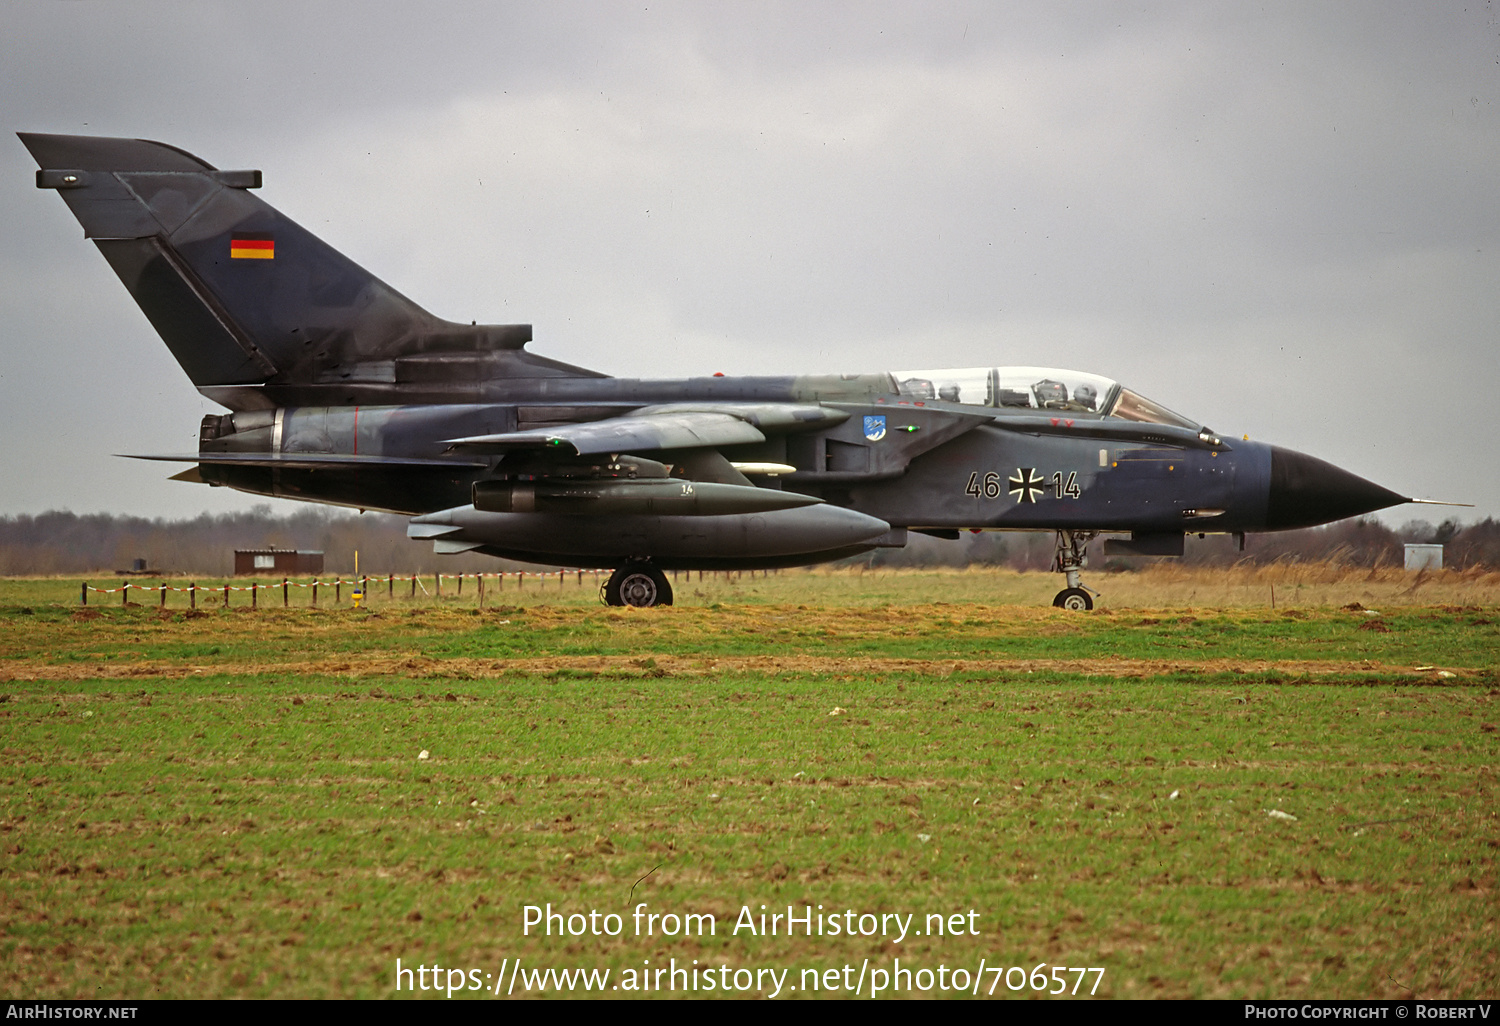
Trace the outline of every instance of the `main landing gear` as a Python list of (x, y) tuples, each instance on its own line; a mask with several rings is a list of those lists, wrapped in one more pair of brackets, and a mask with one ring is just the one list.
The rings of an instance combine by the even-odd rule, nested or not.
[(601, 589), (601, 597), (607, 606), (651, 607), (661, 605), (673, 605), (673, 594), (670, 584), (665, 576), (654, 564), (644, 561), (634, 561), (625, 564), (615, 570)]
[(1089, 542), (1097, 532), (1079, 532), (1062, 530), (1057, 532), (1056, 547), (1052, 571), (1065, 573), (1068, 587), (1058, 593), (1053, 600), (1053, 605), (1058, 608), (1079, 611), (1091, 610), (1094, 606), (1090, 590), (1081, 585), (1080, 572), (1087, 562), (1086, 551)]

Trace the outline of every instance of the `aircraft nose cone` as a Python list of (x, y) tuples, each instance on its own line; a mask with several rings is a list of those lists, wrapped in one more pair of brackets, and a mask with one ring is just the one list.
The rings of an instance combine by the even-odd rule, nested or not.
[(1322, 460), (1294, 451), (1273, 446), (1271, 450), (1271, 470), (1266, 525), (1271, 530), (1310, 527), (1370, 512), (1406, 502), (1407, 498)]

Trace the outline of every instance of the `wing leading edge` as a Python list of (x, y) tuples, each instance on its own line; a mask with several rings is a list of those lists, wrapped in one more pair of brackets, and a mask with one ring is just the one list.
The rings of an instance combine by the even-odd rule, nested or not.
[(648, 407), (623, 416), (535, 431), (481, 435), (444, 440), (448, 453), (493, 454), (527, 450), (555, 450), (571, 456), (703, 448), (760, 443), (766, 440), (766, 431), (779, 432), (829, 427), (848, 419), (848, 412), (805, 404), (756, 403), (752, 404), (679, 404)]

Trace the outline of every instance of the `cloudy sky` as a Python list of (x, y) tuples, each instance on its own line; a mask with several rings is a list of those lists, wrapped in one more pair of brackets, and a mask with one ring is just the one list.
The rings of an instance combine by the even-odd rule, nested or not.
[[(0, 121), (7, 130), (151, 137), (186, 149), (222, 168), (262, 168), (262, 197), (434, 312), (458, 320), (534, 323), (536, 352), (622, 376), (850, 371), (1018, 363), (1103, 372), (1231, 437), (1245, 434), (1321, 456), (1400, 492), (1476, 503), (1462, 517), (1500, 516), (1500, 15), (1487, 3), (775, 3), (149, 3), (9, 0), (0, 55)], [(172, 470), (109, 454), (194, 450), (200, 416), (220, 409), (200, 398), (56, 195), (35, 190), (30, 154), (8, 134), (0, 152), (0, 515), (60, 508), (178, 517), (248, 506), (262, 499), (163, 480)], [(1447, 511), (1402, 506), (1385, 519), (1441, 518)]]

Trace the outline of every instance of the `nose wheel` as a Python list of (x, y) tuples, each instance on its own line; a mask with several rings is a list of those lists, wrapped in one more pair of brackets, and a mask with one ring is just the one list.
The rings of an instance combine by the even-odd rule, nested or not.
[(1086, 548), (1096, 532), (1058, 531), (1053, 567), (1053, 571), (1064, 573), (1068, 587), (1058, 593), (1053, 600), (1053, 607), (1077, 611), (1087, 611), (1093, 608), (1092, 592), (1081, 584), (1081, 570), (1087, 563)]
[(1058, 608), (1079, 611), (1087, 611), (1093, 608), (1092, 598), (1084, 588), (1065, 588), (1054, 598), (1053, 605)]
[(663, 573), (650, 562), (633, 562), (623, 565), (615, 570), (601, 589), (601, 597), (606, 605), (615, 606), (651, 607), (661, 605), (673, 605), (673, 594), (670, 584)]

